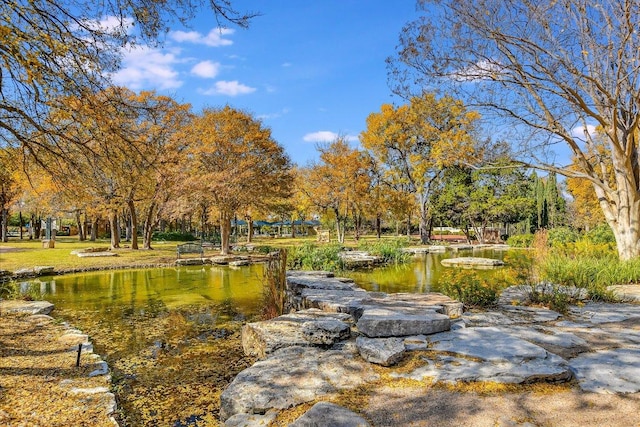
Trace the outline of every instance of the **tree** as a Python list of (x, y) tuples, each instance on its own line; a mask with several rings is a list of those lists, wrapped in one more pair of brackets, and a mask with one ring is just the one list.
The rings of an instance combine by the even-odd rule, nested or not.
[(253, 206), (259, 209), (272, 204), (277, 204), (290, 196), (292, 183), (291, 164), (282, 147), (272, 138), (270, 129), (265, 127), (248, 113), (227, 106), (219, 109), (207, 109), (193, 119), (192, 123), (182, 132), (181, 139), (186, 157), (188, 176), (183, 183), (192, 196), (205, 203), (209, 202), (219, 211), (221, 232), (221, 254), (228, 254), (230, 241), (231, 220), (235, 214)]
[[(524, 2), (517, 0), (439, 1), (419, 0), (419, 5), (426, 15), (407, 25), (401, 37), (398, 60), (391, 62), (391, 77), (399, 84), (395, 89), (404, 93), (415, 82), (421, 87), (435, 84), (448, 93), (455, 93), (472, 108), (480, 108), (487, 118), (492, 113), (522, 136), (520, 163), (571, 177), (585, 179), (591, 183), (607, 222), (615, 234), (619, 257), (624, 260), (640, 256), (640, 153), (638, 143), (638, 131), (640, 124), (640, 69), (637, 65), (640, 38), (636, 25), (640, 20), (640, 1), (568, 0), (549, 2)], [(552, 150), (559, 145), (571, 152), (576, 168), (566, 168)], [(601, 128), (601, 137), (597, 137), (589, 129)], [(607, 170), (613, 170), (613, 178), (609, 179)]]
[(395, 188), (405, 188), (414, 195), (420, 214), (420, 233), (421, 243), (426, 244), (429, 239), (429, 198), (438, 181), (442, 176), (443, 168), (453, 164), (468, 161), (476, 155), (475, 141), (473, 137), (474, 123), (479, 117), (475, 112), (467, 110), (461, 102), (447, 96), (438, 99), (434, 93), (426, 93), (410, 98), (410, 103), (397, 107), (386, 104), (382, 106), (380, 112), (369, 115), (367, 119), (367, 128), (360, 136), (361, 142), (382, 169), (385, 181)]
[(305, 177), (305, 191), (312, 203), (325, 212), (331, 212), (334, 216), (338, 241), (343, 244), (348, 220), (353, 219), (355, 232), (354, 237), (359, 238), (358, 229), (362, 216), (362, 201), (368, 196), (371, 182), (371, 178), (369, 174), (369, 160), (363, 151), (350, 147), (344, 137), (339, 137), (329, 145), (317, 146), (320, 154), (320, 162), (310, 167)]
[(0, 149), (0, 241), (4, 242), (8, 241), (8, 228), (9, 209), (13, 202), (20, 192), (20, 180), (18, 176), (20, 172), (19, 164), (20, 166), (19, 154), (16, 150)]
[(86, 209), (89, 205), (107, 215), (110, 224), (112, 249), (119, 247), (120, 213), (125, 209), (128, 215), (132, 249), (138, 249), (138, 205), (144, 205), (145, 221), (144, 246), (150, 249), (150, 235), (153, 224), (150, 220), (158, 206), (162, 191), (166, 190), (167, 179), (170, 169), (166, 167), (173, 155), (170, 142), (175, 131), (185, 125), (188, 115), (189, 106), (178, 104), (170, 98), (156, 95), (152, 92), (135, 93), (123, 88), (114, 87), (83, 99), (69, 98), (65, 100), (66, 108), (62, 110), (52, 110), (50, 122), (65, 123), (67, 136), (56, 145), (65, 151), (65, 156), (61, 158), (49, 152), (40, 154), (40, 148), (33, 151), (37, 158), (50, 160), (47, 170), (65, 192), (74, 209)]
[[(0, 56), (0, 145), (18, 145), (31, 154), (39, 147), (59, 156), (65, 155), (63, 148), (57, 144), (67, 136), (63, 123), (49, 121), (51, 107), (60, 110), (65, 108), (64, 99), (68, 97), (84, 98), (89, 94), (99, 92), (110, 85), (109, 76), (118, 68), (122, 47), (129, 47), (139, 42), (158, 43), (158, 36), (167, 32), (169, 23), (177, 21), (185, 23), (207, 2), (219, 23), (231, 23), (244, 27), (256, 13), (242, 13), (232, 8), (232, 0), (211, 0), (203, 2), (197, 0), (151, 1), (137, 0), (109, 2), (92, 2), (84, 0), (7, 0), (0, 3), (0, 36), (2, 43)], [(45, 142), (31, 138), (33, 132), (52, 138)], [(70, 140), (76, 144), (82, 141)]]

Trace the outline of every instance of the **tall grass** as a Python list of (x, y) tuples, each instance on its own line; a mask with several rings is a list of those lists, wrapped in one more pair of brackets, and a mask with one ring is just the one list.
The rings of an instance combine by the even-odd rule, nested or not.
[(343, 249), (340, 244), (317, 245), (312, 243), (307, 242), (302, 245), (291, 247), (287, 258), (287, 268), (295, 270), (317, 270), (338, 271), (343, 269), (344, 265), (338, 254)]
[(607, 288), (612, 285), (629, 284), (640, 284), (640, 259), (628, 261), (619, 261), (616, 257), (601, 258), (581, 256), (574, 257), (561, 254), (554, 254), (543, 261), (539, 267), (543, 280), (548, 282), (565, 286), (573, 286), (587, 289), (591, 298), (595, 300), (613, 300), (615, 295)]
[(407, 238), (395, 238), (393, 239), (384, 239), (373, 241), (364, 242), (360, 244), (358, 248), (361, 250), (366, 251), (373, 255), (383, 257), (384, 263), (391, 264), (400, 264), (408, 262), (413, 257), (402, 249), (408, 246), (410, 242)]

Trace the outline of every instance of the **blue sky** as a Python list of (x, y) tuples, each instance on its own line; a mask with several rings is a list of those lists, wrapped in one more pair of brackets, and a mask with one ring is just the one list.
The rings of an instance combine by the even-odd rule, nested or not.
[(126, 52), (122, 68), (114, 77), (115, 82), (135, 90), (153, 90), (172, 96), (178, 101), (192, 104), (194, 111), (199, 112), (204, 107), (218, 107), (228, 105), (250, 112), (272, 130), (273, 137), (282, 145), (295, 163), (302, 165), (317, 158), (316, 143), (331, 141), (338, 135), (347, 136), (356, 146), (358, 134), (365, 129), (365, 119), (370, 113), (378, 111), (383, 103), (400, 102), (388, 89), (385, 59), (394, 54), (402, 27), (417, 16), (414, 0), (313, 0), (309, 1), (279, 0), (237, 0), (232, 3), (237, 9), (260, 12), (248, 29), (234, 28), (220, 30), (211, 12), (202, 12), (189, 28), (174, 28), (167, 35), (162, 47), (139, 46), (133, 51)]

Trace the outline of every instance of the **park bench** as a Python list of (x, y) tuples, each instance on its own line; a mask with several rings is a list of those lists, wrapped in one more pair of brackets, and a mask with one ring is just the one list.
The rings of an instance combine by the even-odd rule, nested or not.
[(198, 253), (202, 257), (204, 257), (204, 250), (202, 245), (198, 243), (185, 243), (177, 245), (177, 256), (180, 260), (181, 254), (194, 253)]

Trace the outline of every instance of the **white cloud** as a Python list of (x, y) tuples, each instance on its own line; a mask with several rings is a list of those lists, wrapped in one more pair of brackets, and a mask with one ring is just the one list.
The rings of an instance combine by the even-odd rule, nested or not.
[(288, 62), (286, 62), (280, 65), (283, 67), (291, 67), (292, 65), (292, 63)]
[(186, 31), (172, 31), (169, 35), (172, 39), (178, 42), (187, 42), (197, 44), (202, 44), (214, 47), (225, 46), (233, 44), (233, 41), (223, 37), (233, 34), (235, 30), (222, 28), (213, 28), (207, 35), (194, 31), (184, 32)]
[[(585, 127), (583, 126), (575, 126), (571, 131), (571, 135), (575, 138), (582, 139), (586, 139), (585, 131)], [(593, 137), (597, 134), (595, 125), (587, 125), (586, 128), (586, 133), (592, 137)]]
[(218, 74), (221, 66), (220, 63), (206, 60), (207, 61), (202, 61), (191, 68), (191, 73), (199, 77), (206, 78), (215, 78)]
[(309, 133), (303, 136), (303, 140), (306, 142), (327, 143), (333, 142), (340, 138), (348, 142), (353, 142), (358, 141), (358, 137), (353, 135), (348, 135), (340, 134), (330, 131), (319, 131), (317, 132)]
[(338, 134), (330, 131), (319, 131), (317, 132), (309, 133), (303, 136), (303, 140), (307, 142), (332, 142), (336, 140), (339, 136)]
[(235, 96), (247, 94), (255, 92), (256, 89), (240, 83), (236, 80), (232, 81), (219, 81), (214, 84), (214, 86), (209, 89), (202, 92), (205, 95), (220, 95)]
[(162, 90), (179, 88), (184, 83), (178, 78), (179, 74), (174, 68), (175, 64), (179, 62), (176, 56), (179, 51), (170, 52), (166, 53), (160, 50), (146, 46), (136, 46), (124, 51), (121, 69), (112, 75), (113, 81), (117, 84), (126, 86), (133, 90), (138, 90), (150, 87)]

